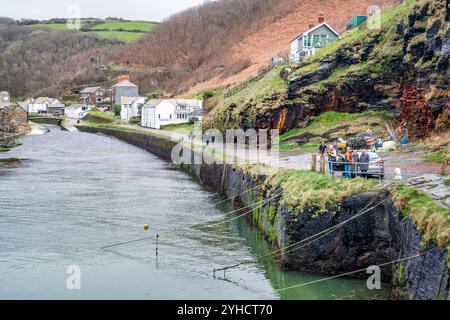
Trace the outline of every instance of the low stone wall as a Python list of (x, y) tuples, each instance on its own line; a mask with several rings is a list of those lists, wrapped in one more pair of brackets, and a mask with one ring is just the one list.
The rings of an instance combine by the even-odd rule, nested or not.
[[(291, 212), (276, 199), (258, 208), (258, 203), (273, 196), (273, 191), (264, 182), (265, 176), (255, 176), (231, 165), (200, 164), (198, 165), (181, 165), (181, 168), (188, 171), (210, 190), (224, 196), (231, 197), (233, 206), (237, 208), (252, 206), (257, 208), (247, 216), (248, 220), (261, 230), (276, 249), (283, 248), (349, 219), (359, 212), (371, 201), (375, 204), (387, 199), (383, 204), (369, 212), (345, 224), (337, 230), (301, 247), (293, 247), (278, 254), (280, 264), (286, 269), (331, 275), (340, 274), (413, 256), (420, 252), (427, 252), (421, 256), (382, 267), (382, 278), (392, 283), (392, 297), (398, 299), (450, 299), (450, 287), (447, 249), (437, 247), (434, 243), (422, 244), (422, 236), (411, 219), (403, 219), (393, 204), (388, 191), (363, 193), (343, 199), (338, 212)], [(146, 150), (166, 160), (170, 160), (172, 150), (176, 143), (161, 137), (112, 129), (94, 128), (79, 126), (79, 131), (107, 134)], [(352, 276), (364, 278), (368, 276), (364, 271)], [(191, 157), (200, 157), (192, 152)]]
[(58, 118), (44, 117), (31, 117), (29, 120), (32, 122), (40, 124), (46, 124), (58, 126), (61, 126), (63, 119)]

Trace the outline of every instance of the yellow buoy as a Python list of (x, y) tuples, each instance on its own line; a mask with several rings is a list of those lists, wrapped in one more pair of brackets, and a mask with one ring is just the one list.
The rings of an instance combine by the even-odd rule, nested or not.
[(149, 228), (149, 225), (148, 224), (144, 224), (144, 229), (146, 232)]

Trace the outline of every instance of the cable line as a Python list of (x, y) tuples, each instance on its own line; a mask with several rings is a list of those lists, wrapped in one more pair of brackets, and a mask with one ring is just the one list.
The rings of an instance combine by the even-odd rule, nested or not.
[[(284, 288), (278, 289), (276, 291), (280, 292), (309, 285), (312, 284), (325, 281), (330, 280), (341, 277), (350, 275), (354, 273), (362, 272), (367, 270), (367, 268), (363, 268), (365, 269), (361, 269), (353, 271), (348, 272), (330, 277), (316, 280)], [(382, 267), (388, 265), (404, 261), (413, 259), (421, 256), (432, 251), (437, 249), (433, 248), (424, 252), (411, 256), (384, 263), (379, 265), (373, 265), (377, 267)]]
[[(383, 203), (389, 199), (385, 197), (385, 199), (375, 205), (370, 207), (373, 203), (376, 200), (374, 199), (368, 204), (359, 212), (355, 215), (350, 218), (335, 225), (331, 227), (299, 241), (284, 247), (271, 252), (265, 255), (256, 258), (251, 260), (246, 261), (232, 265), (217, 269), (214, 269), (214, 271), (221, 271), (237, 267), (241, 265), (252, 263), (273, 255), (279, 252), (293, 247), (313, 239), (313, 240), (309, 242), (303, 246), (291, 249), (283, 253), (288, 253), (299, 249), (305, 247), (310, 244), (322, 238), (341, 227), (347, 223), (355, 219), (379, 206)], [(319, 238), (315, 239), (317, 237), (321, 235)]]

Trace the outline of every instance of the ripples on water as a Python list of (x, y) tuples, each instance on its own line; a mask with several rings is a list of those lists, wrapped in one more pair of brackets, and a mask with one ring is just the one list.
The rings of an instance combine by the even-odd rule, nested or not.
[[(42, 136), (30, 136), (23, 139), (23, 145), (1, 156), (28, 159), (15, 166), (0, 166), (0, 298), (7, 299), (104, 299), (323, 299), (384, 298), (387, 290), (375, 292), (367, 290), (363, 281), (338, 279), (284, 292), (280, 296), (275, 289), (321, 278), (297, 272), (282, 272), (271, 258), (228, 271), (226, 275), (227, 282), (212, 278), (212, 269), (261, 256), (269, 252), (269, 245), (242, 219), (209, 228), (208, 224), (222, 221), (229, 217), (225, 213), (232, 210), (226, 204), (215, 206), (220, 199), (197, 184), (189, 176), (151, 154), (120, 141), (99, 135), (65, 132), (53, 127), (50, 133)], [(66, 268), (70, 265), (79, 265), (81, 269), (81, 290), (66, 290)], [(150, 239), (102, 250), (100, 247), (145, 237)], [(159, 256), (155, 254), (157, 233), (159, 237)], [(143, 229), (144, 222), (151, 226), (146, 234)]]

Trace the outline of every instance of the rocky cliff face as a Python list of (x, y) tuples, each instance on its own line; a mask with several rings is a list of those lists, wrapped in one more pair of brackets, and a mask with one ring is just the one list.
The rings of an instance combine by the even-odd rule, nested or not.
[[(450, 35), (448, 25), (448, 5), (445, 0), (419, 1), (415, 4), (410, 1), (404, 4), (405, 9), (390, 20), (382, 22), (382, 30), (369, 30), (341, 46), (334, 52), (321, 58), (284, 73), (285, 79), (289, 81), (288, 97), (304, 107), (306, 117), (330, 110), (353, 112), (358, 112), (368, 109), (381, 109), (393, 111), (397, 114), (399, 121), (404, 121), (411, 134), (419, 138), (425, 137), (436, 128), (436, 120), (450, 112), (450, 105), (448, 97), (448, 78), (450, 74), (449, 64), (450, 50)], [(448, 119), (446, 124), (438, 123), (438, 129), (449, 126)], [(306, 118), (297, 118), (299, 123)], [(289, 73), (295, 75), (289, 78)]]
[[(411, 218), (405, 219), (394, 205), (388, 191), (357, 194), (344, 199), (337, 207), (339, 209), (320, 213), (312, 211), (296, 212), (289, 209), (275, 200), (268, 203), (248, 217), (251, 222), (265, 233), (266, 237), (271, 240), (275, 248), (289, 248), (279, 253), (280, 264), (287, 269), (330, 275), (335, 275), (367, 268), (368, 266), (384, 264), (398, 260), (404, 260), (381, 267), (382, 279), (392, 284), (392, 297), (396, 299), (450, 299), (450, 287), (448, 258), (448, 249), (437, 246), (434, 242), (424, 243), (423, 238)], [(220, 192), (229, 196), (240, 195), (233, 199), (235, 207), (248, 206), (268, 197), (267, 190), (242, 193), (258, 185), (263, 186), (265, 178), (261, 176), (253, 176), (229, 167), (221, 181), (227, 187)], [(385, 199), (383, 203), (372, 210), (347, 223), (329, 234), (323, 234), (294, 246), (290, 246), (350, 219), (361, 212), (369, 203), (377, 204)], [(217, 186), (209, 184), (216, 170), (211, 166), (201, 166), (202, 181), (218, 192)], [(359, 272), (348, 276), (367, 278), (366, 272)], [(409, 259), (405, 259), (418, 254), (422, 255)]]
[[(406, 0), (402, 5), (383, 14), (380, 29), (374, 30), (365, 29), (353, 31), (338, 41), (329, 45), (300, 65), (291, 65), (281, 70), (279, 77), (285, 81), (287, 89), (267, 90), (267, 84), (261, 81), (258, 95), (248, 91), (248, 97), (231, 104), (225, 100), (211, 117), (211, 127), (219, 128), (240, 126), (246, 128), (278, 129), (282, 132), (307, 125), (312, 116), (316, 116), (326, 111), (357, 112), (368, 110), (387, 110), (396, 114), (398, 122), (408, 129), (411, 137), (425, 138), (433, 129), (444, 130), (450, 128), (449, 117), (450, 109), (448, 80), (450, 73), (449, 65), (450, 45), (448, 3), (444, 0)], [(220, 115), (230, 113), (238, 120), (231, 121)], [(257, 84), (251, 91), (258, 91)]]

